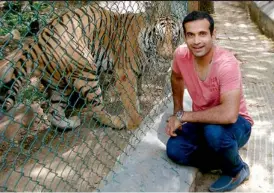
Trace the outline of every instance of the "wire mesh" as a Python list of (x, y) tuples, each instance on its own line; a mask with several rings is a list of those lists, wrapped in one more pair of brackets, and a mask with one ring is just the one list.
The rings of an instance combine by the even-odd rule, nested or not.
[(1, 1), (0, 6), (1, 12), (0, 27), (0, 75), (1, 79), (0, 92), (1, 107), (0, 128), (0, 191), (93, 191), (98, 189), (98, 185), (119, 161), (119, 157), (123, 152), (126, 156), (125, 148), (129, 146), (134, 147), (129, 141), (133, 138), (137, 142), (141, 139), (135, 134), (134, 129), (140, 129), (142, 120), (151, 115), (151, 111), (165, 97), (170, 93), (168, 82), (173, 50), (182, 42), (180, 27), (180, 22), (187, 11), (187, 2), (174, 1), (170, 2), (134, 1), (65, 1)]

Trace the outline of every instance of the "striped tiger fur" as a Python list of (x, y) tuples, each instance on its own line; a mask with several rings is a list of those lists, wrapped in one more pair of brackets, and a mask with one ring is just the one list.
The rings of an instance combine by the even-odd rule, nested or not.
[[(180, 40), (181, 31), (178, 23), (169, 17), (161, 17), (153, 23), (147, 23), (145, 14), (124, 13), (124, 14), (115, 13), (105, 9), (95, 4), (91, 4), (74, 10), (70, 10), (62, 15), (52, 20), (38, 35), (37, 40), (30, 44), (24, 46), (21, 56), (13, 67), (13, 74), (10, 81), (14, 82), (7, 93), (3, 102), (2, 109), (9, 111), (14, 106), (17, 94), (19, 93), (23, 81), (33, 76), (39, 77), (50, 99), (50, 108), (48, 114), (50, 120), (52, 124), (60, 128), (72, 128), (80, 125), (79, 117), (73, 118), (66, 117), (65, 113), (70, 104), (69, 102), (72, 95), (78, 93), (79, 97), (84, 100), (87, 106), (85, 110), (93, 114), (94, 118), (98, 119), (101, 123), (119, 129), (124, 128), (133, 129), (138, 127), (142, 120), (140, 113), (137, 91), (141, 76), (144, 70), (146, 65), (150, 65), (151, 60), (157, 61), (171, 59), (174, 51)], [(111, 115), (105, 111), (102, 98), (102, 91), (98, 82), (100, 74), (108, 71), (112, 72), (116, 78), (116, 88), (121, 96), (121, 100), (125, 109), (124, 115)], [(125, 117), (124, 121), (120, 117)]]

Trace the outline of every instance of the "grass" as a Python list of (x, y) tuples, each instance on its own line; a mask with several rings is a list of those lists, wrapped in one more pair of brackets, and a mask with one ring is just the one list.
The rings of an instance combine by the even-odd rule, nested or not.
[(29, 9), (25, 8), (26, 9), (22, 10), (22, 2), (15, 2), (11, 1), (13, 2), (5, 2), (4, 6), (1, 11), (0, 16), (1, 20), (0, 21), (0, 36), (3, 36), (9, 33), (14, 29), (17, 29), (23, 37), (27, 35), (30, 30), (29, 28), (30, 24), (36, 20), (41, 24), (45, 24), (46, 22), (47, 17), (38, 13), (46, 9), (50, 8), (50, 4), (49, 3), (41, 2), (33, 2), (32, 6), (30, 7), (29, 5)]

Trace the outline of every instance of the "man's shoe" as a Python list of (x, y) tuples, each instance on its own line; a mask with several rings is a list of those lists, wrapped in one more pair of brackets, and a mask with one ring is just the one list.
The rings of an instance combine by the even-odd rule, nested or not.
[(248, 166), (245, 162), (244, 165), (244, 167), (242, 169), (237, 175), (235, 178), (234, 178), (230, 176), (223, 175), (215, 182), (210, 186), (209, 191), (214, 192), (221, 192), (230, 191), (238, 187), (243, 181), (248, 180), (250, 173), (250, 171)]

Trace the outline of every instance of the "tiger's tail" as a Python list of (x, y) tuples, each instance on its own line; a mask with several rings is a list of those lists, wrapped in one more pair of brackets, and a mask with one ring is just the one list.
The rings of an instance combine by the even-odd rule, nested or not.
[(23, 51), (18, 53), (17, 58), (15, 58), (16, 62), (14, 66), (11, 63), (7, 64), (6, 69), (7, 67), (10, 69), (7, 69), (6, 74), (8, 76), (4, 77), (6, 78), (4, 81), (5, 85), (10, 84), (4, 100), (2, 106), (3, 111), (8, 111), (14, 106), (17, 94), (18, 94), (23, 86), (23, 83), (30, 81), (30, 78), (26, 78), (30, 75), (37, 75), (37, 71), (33, 68), (33, 63), (30, 56), (27, 52), (23, 50)]

